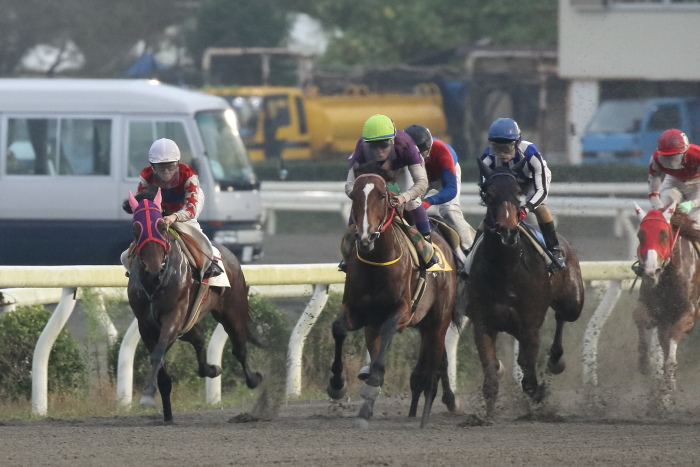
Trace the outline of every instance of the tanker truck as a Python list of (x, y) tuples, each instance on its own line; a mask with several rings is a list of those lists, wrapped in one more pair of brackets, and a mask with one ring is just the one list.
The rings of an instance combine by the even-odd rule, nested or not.
[(427, 126), (435, 137), (449, 141), (441, 94), (438, 87), (433, 83), (417, 84), (412, 94), (394, 93), (371, 93), (365, 85), (350, 85), (342, 94), (330, 95), (320, 95), (313, 89), (305, 93), (298, 87), (258, 86), (208, 87), (203, 91), (223, 97), (236, 112), (241, 135), (252, 161), (308, 159), (325, 160), (350, 156), (361, 133), (362, 125), (367, 118), (378, 113), (391, 117), (399, 129), (415, 122)]

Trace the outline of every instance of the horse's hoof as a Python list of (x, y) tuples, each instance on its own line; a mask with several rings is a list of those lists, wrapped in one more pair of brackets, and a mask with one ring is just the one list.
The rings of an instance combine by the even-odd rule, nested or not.
[(354, 422), (356, 428), (361, 429), (365, 429), (369, 428), (369, 421), (363, 418), (356, 418)]
[(370, 366), (368, 365), (364, 365), (360, 370), (357, 376), (359, 380), (364, 381), (368, 379), (370, 375)]
[(246, 384), (249, 389), (254, 389), (260, 384), (263, 379), (263, 376), (258, 372), (254, 372), (250, 377), (246, 379)]
[(347, 386), (343, 383), (342, 387), (338, 389), (333, 388), (333, 387), (330, 382), (329, 383), (326, 390), (328, 395), (334, 400), (339, 400), (345, 397), (347, 390)]
[(211, 367), (213, 371), (213, 376), (209, 376), (212, 378), (215, 378), (221, 375), (222, 373), (222, 368), (218, 365), (211, 365)]
[(155, 407), (156, 405), (155, 397), (153, 396), (143, 395), (140, 401), (140, 405), (144, 407)]
[(381, 391), (381, 388), (378, 386), (371, 386), (365, 383), (360, 390), (360, 395), (363, 399), (374, 400), (377, 398)]
[(560, 358), (558, 362), (554, 363), (551, 359), (549, 361), (548, 359), (547, 368), (548, 370), (551, 374), (556, 375), (560, 374), (564, 371), (565, 367), (565, 362), (563, 358)]

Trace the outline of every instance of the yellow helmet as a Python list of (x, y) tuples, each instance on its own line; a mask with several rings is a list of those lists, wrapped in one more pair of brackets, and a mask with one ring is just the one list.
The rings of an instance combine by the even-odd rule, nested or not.
[(395, 125), (389, 117), (380, 114), (376, 114), (366, 120), (363, 127), (362, 133), (362, 137), (365, 142), (368, 142), (386, 140), (394, 137), (396, 133)]

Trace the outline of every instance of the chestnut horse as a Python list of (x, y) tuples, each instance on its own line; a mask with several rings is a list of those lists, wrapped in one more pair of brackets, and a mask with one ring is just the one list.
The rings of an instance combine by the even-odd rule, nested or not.
[[(159, 189), (155, 196), (147, 191), (140, 192), (136, 198), (129, 192), (129, 204), (134, 215), (133, 232), (136, 245), (131, 263), (128, 286), (129, 303), (138, 322), (140, 334), (150, 355), (152, 371), (141, 400), (141, 405), (155, 406), (155, 392), (156, 382), (161, 395), (165, 423), (173, 423), (170, 397), (172, 386), (171, 378), (166, 370), (165, 355), (177, 338), (192, 344), (196, 352), (199, 376), (213, 378), (221, 374), (221, 366), (208, 364), (206, 360), (205, 337), (202, 328), (196, 323), (190, 330), (185, 330), (200, 284), (193, 276), (192, 268), (181, 247), (163, 220), (161, 209), (161, 194)], [(230, 339), (234, 356), (242, 365), (248, 388), (255, 388), (263, 378), (259, 373), (250, 371), (246, 361), (247, 356), (246, 343), (248, 339), (256, 343), (249, 330), (249, 313), (246, 283), (238, 259), (227, 249), (218, 244), (230, 287), (210, 287), (202, 301), (200, 318), (208, 312), (222, 325)]]
[[(390, 206), (386, 181), (381, 175), (367, 173), (356, 177), (352, 193), (352, 213), (357, 227), (355, 249), (348, 258), (345, 286), (341, 313), (331, 326), (335, 344), (335, 355), (331, 370), (332, 374), (327, 389), (328, 395), (337, 400), (345, 395), (346, 385), (343, 375), (343, 344), (348, 332), (364, 328), (366, 345), (370, 355), (370, 372), (360, 392), (365, 401), (359, 412), (358, 425), (365, 426), (373, 414), (373, 406), (384, 380), (385, 370), (385, 355), (395, 333), (415, 326), (421, 333), (421, 343), (418, 361), (412, 373), (410, 383), (412, 398), (409, 416), (415, 417), (421, 391), (425, 399), (420, 427), (426, 426), (439, 381), (443, 380), (443, 401), (451, 412), (456, 410), (456, 401), (447, 379), (447, 358), (445, 350), (445, 335), (451, 323), (459, 324), (460, 314), (453, 311), (457, 280), (454, 260), (450, 253), (445, 256), (444, 271), (425, 273), (425, 290), (415, 305), (413, 299), (422, 279), (409, 253), (408, 240), (393, 220), (395, 212)], [(451, 252), (450, 246), (435, 231), (432, 236), (433, 241), (443, 252)]]
[(676, 388), (675, 372), (677, 365), (677, 347), (684, 333), (689, 333), (700, 316), (700, 256), (692, 241), (700, 239), (700, 233), (693, 229), (692, 221), (688, 216), (678, 212), (674, 213), (675, 203), (665, 210), (650, 210), (647, 214), (635, 203), (636, 212), (641, 222), (638, 233), (639, 245), (637, 252), (640, 265), (642, 279), (638, 304), (632, 315), (638, 330), (639, 371), (643, 374), (648, 374), (650, 366), (648, 338), (648, 331), (656, 327), (664, 357), (661, 399), (663, 406), (667, 407)]
[(555, 375), (564, 371), (562, 336), (564, 322), (573, 322), (579, 318), (584, 303), (584, 287), (578, 260), (569, 243), (559, 236), (561, 246), (566, 258), (567, 267), (550, 277), (548, 263), (521, 228), (518, 215), (521, 205), (521, 189), (516, 175), (526, 161), (524, 160), (511, 169), (507, 167), (488, 168), (478, 159), (481, 173), (485, 180), (481, 186), (481, 197), (487, 209), (483, 225), (484, 230), (481, 245), (475, 251), (471, 271), (464, 290), (467, 294), (465, 315), (472, 320), (475, 340), (484, 375), (482, 390), (488, 418), (493, 415), (499, 389), (499, 376), (504, 370), (496, 354), (496, 341), (498, 332), (507, 332), (519, 342), (518, 364), (523, 374), (521, 385), (525, 393), (534, 401), (539, 402), (545, 397), (544, 386), (537, 384), (536, 365), (540, 344), (540, 329), (550, 306), (555, 310), (556, 328), (553, 344), (549, 350), (548, 370)]

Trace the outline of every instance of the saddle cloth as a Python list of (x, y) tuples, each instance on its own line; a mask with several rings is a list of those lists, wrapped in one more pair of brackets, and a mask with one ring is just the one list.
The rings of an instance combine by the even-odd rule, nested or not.
[(211, 263), (210, 258), (216, 258), (218, 264), (224, 271), (222, 274), (212, 277), (208, 279), (209, 286), (226, 287), (231, 287), (225, 270), (225, 266), (218, 249), (212, 245), (210, 251), (208, 245), (211, 245), (206, 238), (202, 240), (203, 233), (196, 229), (184, 223), (175, 223), (170, 226), (177, 234), (176, 239), (184, 250), (192, 268), (198, 270), (201, 277)]

